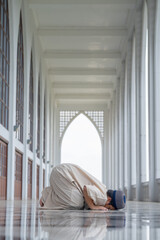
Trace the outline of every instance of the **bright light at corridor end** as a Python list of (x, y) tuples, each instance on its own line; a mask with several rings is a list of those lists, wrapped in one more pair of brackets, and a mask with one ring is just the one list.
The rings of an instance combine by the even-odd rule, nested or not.
[(84, 114), (80, 114), (79, 116), (75, 118), (68, 128), (65, 133), (62, 141), (61, 154), (61, 162), (64, 163), (73, 163), (78, 165), (100, 180), (101, 182), (102, 180), (102, 149), (101, 142), (100, 138), (96, 129), (92, 123)]

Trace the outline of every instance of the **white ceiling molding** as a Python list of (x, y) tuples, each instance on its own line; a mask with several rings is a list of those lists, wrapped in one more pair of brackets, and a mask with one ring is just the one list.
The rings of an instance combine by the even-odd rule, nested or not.
[(67, 100), (71, 99), (69, 100), (73, 99), (72, 100), (78, 99), (89, 100), (93, 99), (93, 100), (97, 99), (102, 100), (110, 100), (111, 98), (111, 94), (109, 93), (105, 94), (55, 94), (55, 98), (59, 100), (62, 99), (67, 99), (65, 100), (69, 99)]
[(136, 0), (29, 0), (29, 4), (33, 7), (39, 7), (41, 5), (50, 5), (59, 4), (57, 5), (66, 4), (74, 4), (93, 5), (99, 5), (103, 4), (108, 5), (114, 7), (121, 7), (134, 8), (136, 3)]
[(84, 83), (82, 84), (81, 82), (77, 83), (73, 83), (73, 82), (68, 83), (62, 82), (64, 83), (54, 83), (53, 82), (52, 87), (57, 89), (61, 88), (59, 89), (63, 88), (67, 89), (74, 88), (72, 89), (76, 88), (89, 89), (87, 88), (91, 89), (93, 88), (96, 89), (112, 89), (114, 88), (114, 84), (112, 83)]
[(94, 69), (96, 68), (91, 69), (87, 68), (70, 68), (72, 69), (66, 68), (57, 68), (53, 69), (49, 69), (48, 72), (49, 75), (66, 75), (64, 76), (69, 75), (87, 75), (85, 76), (92, 75), (100, 75), (107, 76), (107, 75), (109, 76), (116, 75), (116, 69), (112, 68), (98, 69), (100, 68)]
[(127, 33), (127, 28), (123, 27), (96, 27), (98, 26), (90, 27), (85, 27), (79, 26), (75, 27), (60, 27), (54, 26), (52, 27), (40, 27), (38, 30), (38, 35), (41, 36), (50, 36), (54, 37), (61, 36), (72, 36), (77, 37), (81, 36), (86, 37), (90, 36), (93, 37), (93, 36), (98, 37), (126, 37)]
[(44, 58), (49, 59), (84, 59), (120, 59), (121, 57), (121, 53), (118, 51), (93, 51), (75, 50), (70, 51), (68, 50), (46, 50), (43, 54)]
[(65, 103), (61, 104), (58, 105), (59, 110), (66, 111), (66, 110), (70, 111), (68, 110), (74, 111), (72, 110), (85, 111), (95, 111), (93, 110), (97, 111), (95, 110), (101, 111), (99, 110), (105, 111), (106, 109), (106, 104), (101, 104), (101, 107), (98, 103), (98, 105), (96, 104), (92, 104), (92, 103), (86, 106), (86, 104), (76, 104), (76, 105), (72, 103), (72, 104), (69, 105)]

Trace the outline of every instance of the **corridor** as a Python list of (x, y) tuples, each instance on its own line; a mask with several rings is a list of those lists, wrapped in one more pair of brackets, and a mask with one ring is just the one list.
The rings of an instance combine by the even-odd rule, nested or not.
[[(0, 0), (0, 239), (53, 239), (64, 239), (64, 235), (71, 239), (109, 239), (152, 240), (160, 239), (160, 112), (160, 5), (160, 0)], [(43, 188), (49, 186), (49, 178), (52, 168), (63, 162), (69, 161), (72, 154), (72, 149), (78, 149), (74, 156), (81, 150), (81, 144), (76, 144), (75, 148), (70, 144), (67, 150), (68, 158), (63, 153), (63, 141), (73, 123), (80, 117), (85, 117), (96, 133), (100, 149), (97, 155), (97, 166), (93, 169), (108, 189), (122, 190), (126, 194), (127, 206), (123, 211), (104, 212), (84, 211), (43, 211), (39, 208), (38, 204)], [(81, 166), (83, 162), (91, 171), (92, 157), (90, 162), (85, 158), (77, 163)], [(95, 148), (92, 138), (89, 142), (90, 152)], [(84, 128), (84, 136), (81, 143), (89, 130)]]

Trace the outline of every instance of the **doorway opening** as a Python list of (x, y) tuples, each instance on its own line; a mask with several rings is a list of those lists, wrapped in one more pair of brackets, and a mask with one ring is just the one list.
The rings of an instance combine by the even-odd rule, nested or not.
[(81, 167), (101, 181), (102, 181), (102, 146), (101, 139), (98, 132), (96, 128), (88, 117), (81, 113), (72, 121), (66, 130), (63, 137), (61, 147), (61, 163), (71, 163), (79, 165)]

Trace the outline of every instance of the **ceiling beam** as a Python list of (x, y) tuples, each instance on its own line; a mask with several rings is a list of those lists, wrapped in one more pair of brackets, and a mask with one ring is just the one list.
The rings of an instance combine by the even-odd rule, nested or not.
[(68, 50), (58, 50), (60, 51), (52, 50), (46, 50), (43, 54), (44, 58), (49, 59), (120, 59), (121, 57), (121, 53), (118, 51), (93, 51), (75, 50), (70, 51)]
[(54, 37), (63, 36), (77, 37), (81, 36), (86, 37), (92, 36), (91, 37), (95, 36), (96, 37), (125, 37), (127, 34), (127, 29), (122, 27), (59, 27), (53, 26), (55, 27), (41, 27), (37, 30), (39, 36), (50, 36)]
[(111, 94), (107, 93), (103, 94), (72, 94), (68, 93), (70, 94), (56, 94), (54, 95), (55, 99), (59, 99), (57, 100), (61, 99), (70, 100), (82, 99), (85, 100), (83, 99), (89, 100), (93, 99), (93, 100), (97, 99), (102, 100), (107, 100), (111, 99)]
[(52, 68), (54, 69), (49, 69), (48, 72), (49, 75), (57, 75), (68, 76), (66, 75), (70, 76), (75, 75), (75, 76), (77, 75), (82, 76), (87, 75), (85, 76), (92, 75), (100, 75), (107, 76), (105, 75), (112, 76), (116, 75), (116, 69), (112, 68), (101, 69), (97, 69), (93, 68), (94, 69), (88, 68)]
[(70, 4), (79, 5), (108, 5), (114, 7), (121, 7), (134, 8), (136, 3), (136, 0), (44, 0), (29, 0), (29, 3), (31, 7), (35, 7), (40, 6), (49, 5), (51, 6), (55, 4), (60, 5), (66, 5)]
[(52, 88), (61, 89), (77, 89), (75, 88), (82, 89), (112, 89), (114, 88), (114, 84), (112, 83), (88, 83), (80, 82), (76, 83), (70, 82), (62, 82), (60, 83), (52, 83)]

